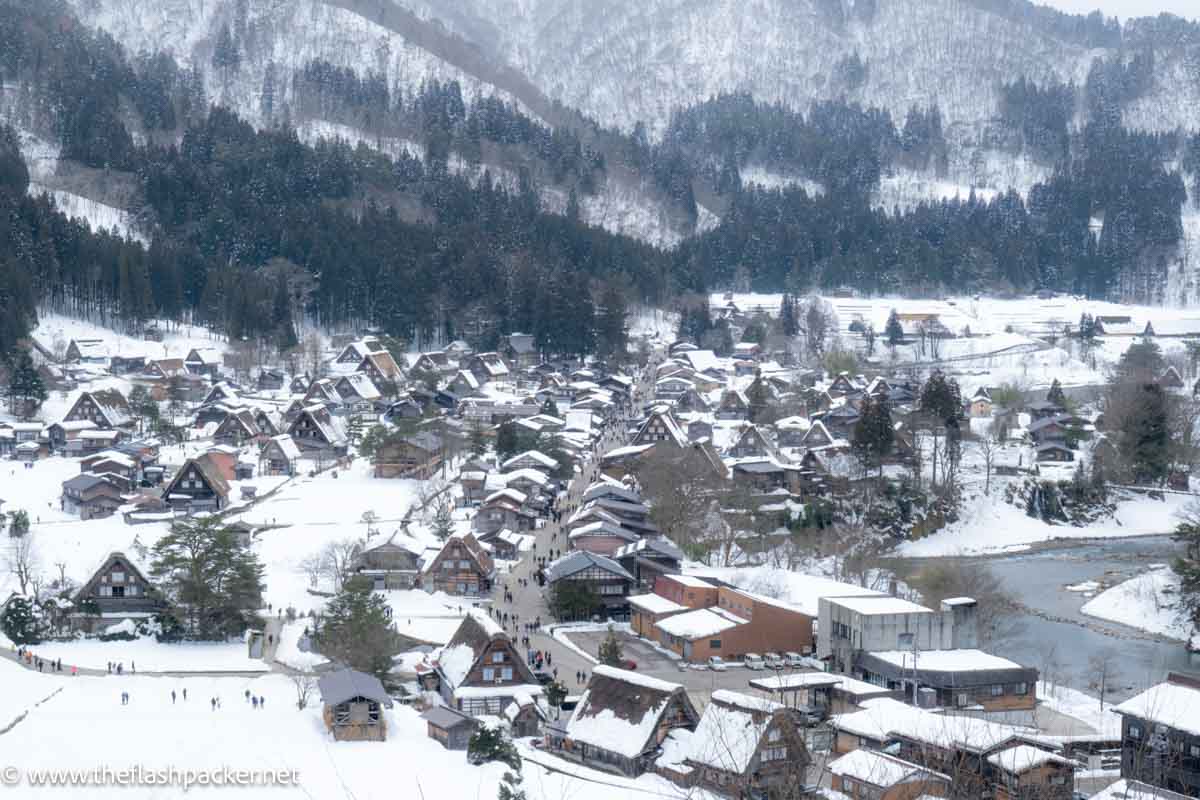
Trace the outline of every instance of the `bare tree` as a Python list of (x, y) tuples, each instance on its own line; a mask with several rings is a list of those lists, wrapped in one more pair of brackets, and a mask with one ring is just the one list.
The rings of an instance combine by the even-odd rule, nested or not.
[(10, 573), (17, 582), (21, 595), (28, 595), (30, 590), (40, 586), (40, 558), (34, 541), (34, 537), (31, 533), (23, 536), (9, 539), (9, 547), (6, 556), (6, 565)]
[(324, 353), (323, 344), (320, 336), (316, 331), (312, 331), (305, 338), (303, 344), (303, 360), (305, 368), (309, 371), (310, 377), (314, 379), (319, 378), (324, 369)]
[(1117, 652), (1111, 647), (1105, 647), (1093, 654), (1088, 660), (1089, 682), (1089, 688), (1098, 693), (1101, 713), (1104, 709), (1105, 696), (1113, 681), (1118, 679), (1120, 658)]
[(312, 675), (303, 673), (294, 673), (290, 677), (296, 692), (297, 706), (299, 710), (303, 710), (307, 707), (309, 700), (317, 685), (317, 677)]
[(697, 554), (704, 546), (698, 541), (704, 529), (707, 515), (714, 501), (719, 482), (711, 466), (692, 449), (675, 447), (668, 443), (661, 443), (640, 460), (635, 474), (650, 506), (651, 517), (662, 533), (680, 546)]
[(977, 442), (977, 446), (983, 462), (985, 471), (985, 495), (990, 495), (990, 482), (996, 457), (999, 449), (999, 443), (996, 438), (993, 425), (989, 425), (987, 430)]
[(918, 592), (926, 605), (937, 607), (946, 598), (968, 596), (978, 601), (977, 619), (979, 646), (990, 651), (1012, 640), (1021, 630), (1023, 624), (1013, 611), (1017, 601), (1000, 580), (981, 562), (954, 559), (941, 559), (936, 561), (921, 564), (919, 570), (906, 578), (906, 583)]
[(321, 578), (325, 573), (324, 568), (325, 562), (322, 553), (314, 553), (301, 560), (299, 564), (299, 568), (309, 579), (310, 587), (317, 587)]
[(340, 592), (353, 576), (353, 569), (356, 561), (362, 550), (362, 544), (356, 539), (345, 539), (328, 543), (322, 552), (323, 573), (330, 578), (333, 584), (335, 591)]

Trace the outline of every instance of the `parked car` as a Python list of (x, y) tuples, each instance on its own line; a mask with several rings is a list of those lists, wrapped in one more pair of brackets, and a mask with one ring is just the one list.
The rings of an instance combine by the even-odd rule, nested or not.
[(623, 659), (621, 663), (622, 663), (622, 668), (628, 670), (637, 670), (637, 662), (631, 659)]
[(714, 671), (727, 671), (727, 665), (720, 656), (710, 656), (707, 661), (707, 667)]
[(774, 670), (781, 670), (785, 666), (783, 658), (777, 653), (771, 652), (765, 653), (763, 659), (767, 668)]
[(783, 656), (784, 662), (787, 667), (799, 667), (804, 665), (804, 658), (798, 653), (790, 651), (784, 653)]
[(578, 695), (568, 695), (562, 702), (559, 707), (563, 711), (573, 711), (582, 697)]
[(762, 656), (756, 653), (746, 653), (742, 661), (747, 668), (754, 670), (764, 669), (766, 664)]
[(540, 684), (547, 685), (554, 681), (554, 676), (549, 672), (543, 670), (541, 671), (535, 671), (533, 674)]

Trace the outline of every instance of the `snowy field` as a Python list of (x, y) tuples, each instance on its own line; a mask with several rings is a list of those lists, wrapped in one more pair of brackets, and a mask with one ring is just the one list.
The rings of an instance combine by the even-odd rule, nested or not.
[[(1056, 378), (1066, 387), (1095, 385), (1106, 381), (1109, 370), (1148, 323), (1152, 323), (1166, 359), (1182, 358), (1185, 349), (1181, 336), (1200, 335), (1200, 309), (1127, 305), (1062, 296), (1042, 300), (1033, 296), (1015, 299), (952, 297), (941, 299), (912, 299), (888, 297), (824, 297), (835, 313), (842, 343), (865, 355), (865, 342), (860, 334), (849, 330), (852, 324), (872, 325), (877, 335), (872, 359), (885, 366), (917, 363), (928, 368), (936, 366), (958, 379), (964, 389), (1009, 383), (1027, 390), (1044, 389)], [(1064, 326), (1076, 326), (1084, 312), (1095, 317), (1129, 318), (1128, 322), (1108, 323), (1106, 335), (1099, 338), (1092, 358), (1086, 360), (1075, 341), (1061, 336)], [(717, 292), (710, 295), (710, 306), (715, 312), (731, 303), (744, 312), (778, 315), (782, 294)], [(941, 341), (936, 353), (928, 347), (923, 353), (915, 340), (916, 323), (902, 319), (906, 315), (934, 315), (956, 338)], [(892, 350), (882, 337), (890, 311), (900, 313), (909, 341)], [(1061, 334), (1055, 347), (1043, 341), (1051, 330)]]
[(963, 517), (934, 534), (918, 540), (903, 542), (896, 551), (898, 555), (910, 557), (939, 557), (990, 554), (1027, 550), (1032, 545), (1057, 539), (1116, 538), (1169, 533), (1178, 523), (1177, 514), (1192, 500), (1191, 496), (1170, 494), (1162, 501), (1143, 497), (1119, 503), (1114, 518), (1102, 520), (1085, 527), (1075, 527), (1063, 524), (1052, 525), (1028, 516), (1022, 508), (1006, 503), (994, 483), (992, 495), (965, 505)]
[[(176, 678), (143, 676), (66, 678), (35, 675), (7, 662), (0, 662), (0, 684), (22, 686), (21, 699), (15, 704), (7, 691), (0, 699), (0, 715), (14, 717), (38, 699), (62, 690), (23, 719), (5, 739), (5, 760), (24, 770), (134, 766), (140, 764), (147, 768), (297, 770), (299, 787), (207, 787), (204, 797), (354, 797), (360, 800), (391, 800), (395, 798), (493, 798), (505, 769), (502, 765), (469, 766), (462, 751), (449, 751), (426, 736), (426, 725), (415, 710), (401, 705), (385, 711), (387, 742), (335, 743), (324, 729), (316, 696), (306, 710), (296, 709), (293, 681), (277, 674), (256, 678)], [(694, 797), (651, 775), (633, 781), (577, 767), (525, 747), (524, 786), (530, 800), (598, 800)], [(120, 789), (121, 797), (146, 800), (192, 796), (180, 787), (131, 786)], [(57, 790), (23, 785), (5, 789), (8, 797), (78, 796), (78, 788)], [(257, 710), (243, 698), (246, 690), (265, 699), (265, 708)], [(104, 735), (63, 736), (63, 731), (99, 731)], [(122, 706), (120, 692), (129, 692), (130, 704)], [(210, 698), (220, 698), (221, 708), (213, 710)], [(555, 765), (554, 773), (535, 762)], [(116, 792), (100, 789), (97, 797)]]
[(1080, 609), (1083, 614), (1186, 642), (1194, 627), (1178, 607), (1179, 578), (1169, 567), (1165, 565), (1111, 587), (1094, 597)]
[(31, 334), (41, 345), (52, 352), (65, 349), (72, 339), (103, 339), (108, 349), (107, 355), (128, 357), (143, 356), (156, 359), (172, 357), (184, 357), (191, 348), (212, 348), (222, 353), (227, 347), (226, 341), (200, 326), (177, 325), (160, 322), (159, 326), (165, 336), (163, 342), (147, 341), (141, 338), (124, 334), (98, 324), (46, 311), (39, 311), (39, 323)]
[(276, 661), (294, 669), (305, 671), (311, 671), (317, 667), (329, 663), (327, 659), (317, 653), (302, 651), (299, 646), (300, 641), (308, 625), (304, 620), (286, 623), (281, 630), (276, 651), (274, 657)]
[(149, 636), (132, 641), (104, 641), (89, 639), (70, 642), (46, 642), (31, 648), (39, 657), (48, 660), (62, 659), (65, 669), (69, 666), (91, 669), (105, 670), (109, 662), (122, 664), (126, 671), (156, 672), (183, 671), (197, 672), (250, 671), (267, 672), (268, 668), (262, 659), (249, 659), (247, 646), (242, 640), (225, 643), (199, 642), (159, 643)]
[(146, 245), (150, 244), (147, 237), (136, 228), (134, 218), (129, 212), (80, 195), (31, 182), (28, 189), (30, 195), (49, 194), (54, 200), (57, 208), (68, 217), (82, 221), (94, 232), (107, 231), (124, 238), (129, 238)]

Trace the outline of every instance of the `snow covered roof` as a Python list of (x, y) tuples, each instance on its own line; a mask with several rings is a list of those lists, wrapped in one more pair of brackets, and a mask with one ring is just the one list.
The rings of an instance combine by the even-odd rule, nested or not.
[(827, 597), (829, 602), (865, 616), (870, 615), (890, 615), (924, 613), (933, 613), (931, 609), (903, 599), (880, 594), (873, 596)]
[(682, 551), (663, 535), (646, 538), (642, 538), (635, 542), (620, 546), (614, 554), (615, 558), (619, 560), (626, 557), (640, 554), (646, 551), (651, 551), (672, 560), (682, 561), (683, 557)]
[(509, 459), (501, 464), (501, 468), (506, 472), (515, 469), (518, 462), (525, 459), (533, 460), (550, 470), (554, 470), (559, 466), (558, 461), (551, 457), (536, 450), (530, 450), (519, 454)]
[(572, 740), (630, 758), (635, 758), (657, 743), (652, 741), (662, 714), (672, 698), (676, 698), (694, 717), (695, 712), (682, 686), (629, 671), (598, 665), (593, 670), (588, 686), (566, 726), (567, 734)]
[(703, 576), (684, 574), (672, 574), (667, 577), (681, 585), (693, 588), (715, 588), (716, 584)]
[(1138, 781), (1121, 779), (1099, 792), (1090, 796), (1090, 800), (1188, 800), (1187, 796), (1158, 787), (1142, 783)]
[(371, 675), (353, 670), (346, 669), (325, 674), (317, 681), (323, 704), (336, 705), (358, 697), (374, 700), (390, 708), (393, 703), (378, 678)]
[(650, 614), (657, 614), (674, 613), (688, 610), (687, 606), (680, 605), (660, 595), (650, 593), (648, 594), (630, 596), (628, 600), (629, 604)]
[(544, 573), (548, 582), (553, 582), (563, 579), (594, 566), (630, 581), (634, 581), (634, 577), (617, 562), (605, 556), (581, 550), (576, 550), (552, 562), (545, 568)]
[(877, 787), (890, 787), (909, 780), (915, 777), (933, 774), (947, 781), (947, 776), (931, 773), (917, 765), (883, 753), (863, 748), (855, 750), (830, 763), (829, 768), (833, 775), (852, 778)]
[(492, 503), (504, 499), (510, 500), (520, 506), (524, 505), (528, 499), (524, 492), (514, 489), (506, 488), (495, 492), (485, 498), (485, 503)]
[(656, 623), (656, 627), (669, 635), (691, 640), (714, 636), (724, 631), (748, 623), (746, 619), (739, 617), (724, 609), (718, 608), (705, 608), (691, 611), (666, 618)]
[(1195, 735), (1200, 735), (1200, 689), (1168, 681), (1153, 687), (1113, 708), (1114, 713), (1129, 715)]
[(825, 672), (815, 671), (802, 673), (778, 674), (751, 680), (749, 686), (760, 690), (773, 692), (794, 690), (803, 688), (827, 686), (834, 687), (853, 695), (889, 694), (891, 690), (843, 675)]
[(1068, 766), (1074, 766), (1075, 762), (1071, 760), (1048, 751), (1028, 744), (1022, 744), (1003, 750), (988, 757), (988, 762), (1010, 773), (1020, 774), (1047, 764), (1054, 764)]
[(287, 434), (281, 434), (271, 438), (269, 441), (275, 444), (289, 461), (293, 461), (299, 459), (301, 455), (300, 449), (291, 436)]
[(573, 540), (595, 536), (618, 538), (626, 542), (635, 542), (639, 539), (636, 533), (611, 522), (601, 520), (575, 528), (569, 535), (568, 539)]
[[(918, 653), (916, 667), (923, 671), (946, 672), (966, 672), (992, 670), (1025, 669), (1021, 665), (1007, 659), (976, 649), (958, 649), (954, 650), (923, 650)], [(872, 657), (880, 659), (898, 667), (909, 669), (913, 668), (913, 653), (909, 651), (882, 651), (869, 653)]]
[(719, 690), (712, 693), (712, 702), (706, 707), (693, 735), (688, 760), (736, 774), (746, 772), (775, 712), (785, 710), (784, 706), (770, 701), (727, 690)]

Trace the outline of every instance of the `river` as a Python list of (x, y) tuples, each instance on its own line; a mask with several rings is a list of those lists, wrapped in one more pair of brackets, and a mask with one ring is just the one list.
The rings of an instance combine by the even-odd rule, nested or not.
[(1043, 677), (1087, 691), (1090, 678), (1089, 659), (1105, 651), (1116, 651), (1117, 675), (1109, 686), (1110, 698), (1120, 701), (1165, 678), (1167, 670), (1200, 670), (1200, 655), (1188, 653), (1182, 642), (1154, 639), (1141, 631), (1083, 615), (1079, 609), (1091, 598), (1079, 592), (1068, 592), (1065, 587), (1091, 580), (1102, 581), (1108, 586), (1147, 571), (1152, 564), (1170, 563), (1180, 548), (1168, 535), (1045, 546), (1022, 553), (974, 559), (983, 562), (1028, 611), (1020, 612), (1021, 628), (995, 653), (1043, 671)]

